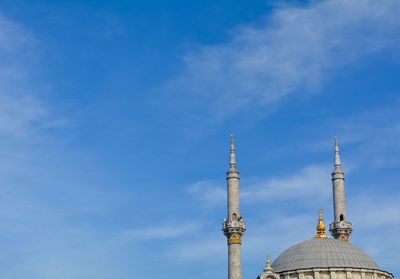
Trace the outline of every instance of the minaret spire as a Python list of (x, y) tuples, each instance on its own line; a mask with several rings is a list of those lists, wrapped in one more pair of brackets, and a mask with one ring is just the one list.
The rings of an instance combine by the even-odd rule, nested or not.
[(339, 146), (338, 139), (335, 135), (334, 140), (334, 169), (337, 170), (341, 170), (341, 165), (339, 151)]
[(344, 173), (341, 166), (339, 151), (339, 143), (337, 137), (335, 137), (334, 142), (334, 168), (332, 174), (333, 197), (334, 211), (334, 222), (330, 224), (330, 232), (334, 238), (343, 240), (347, 241), (352, 231), (352, 224), (346, 221), (346, 206), (345, 202), (344, 177)]
[(229, 170), (236, 170), (236, 162), (235, 153), (234, 142), (234, 138), (232, 134), (231, 133), (230, 140), (230, 157), (229, 166)]
[(246, 229), (245, 224), (240, 214), (239, 185), (239, 173), (236, 166), (234, 143), (233, 135), (230, 136), (230, 150), (229, 167), (227, 173), (227, 201), (228, 199), (227, 208), (227, 217), (222, 225), (222, 230), (227, 238), (228, 250), (228, 279), (242, 279), (241, 254), (241, 238)]

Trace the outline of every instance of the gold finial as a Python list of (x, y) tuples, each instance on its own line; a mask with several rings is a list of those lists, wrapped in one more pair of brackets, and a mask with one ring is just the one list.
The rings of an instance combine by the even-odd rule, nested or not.
[(316, 227), (317, 233), (314, 237), (315, 238), (328, 238), (328, 237), (325, 232), (325, 230), (326, 228), (324, 223), (322, 214), (323, 214), (321, 209), (319, 209), (318, 212), (319, 217), (318, 219), (318, 223)]

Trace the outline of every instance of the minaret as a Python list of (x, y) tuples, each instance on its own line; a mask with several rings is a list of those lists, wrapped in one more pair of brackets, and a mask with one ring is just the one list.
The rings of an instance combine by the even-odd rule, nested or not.
[(227, 238), (228, 250), (228, 279), (242, 279), (241, 254), (241, 238), (246, 229), (244, 222), (240, 214), (239, 193), (239, 173), (236, 167), (236, 162), (234, 150), (234, 142), (233, 137), (231, 134), (230, 143), (230, 153), (229, 168), (227, 172), (227, 208), (228, 206), (227, 215), (227, 219), (224, 220), (222, 227), (224, 234)]
[(333, 237), (341, 240), (348, 241), (350, 235), (352, 231), (352, 224), (346, 221), (346, 207), (345, 203), (344, 176), (341, 166), (339, 151), (338, 139), (335, 136), (334, 147), (334, 168), (332, 174), (333, 195), (334, 213), (334, 222), (330, 224), (330, 231)]

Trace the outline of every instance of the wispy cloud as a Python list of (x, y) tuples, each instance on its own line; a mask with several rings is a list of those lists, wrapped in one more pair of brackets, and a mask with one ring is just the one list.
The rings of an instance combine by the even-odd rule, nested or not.
[(342, 66), (351, 64), (371, 55), (399, 47), (400, 41), (396, 34), (400, 25), (400, 3), (395, 0), (376, 1), (344, 0), (328, 0), (326, 1), (312, 1), (308, 5), (291, 7), (286, 5), (281, 8), (277, 7), (261, 24), (255, 25), (240, 26), (235, 29), (229, 42), (217, 45), (204, 46), (200, 49), (186, 55), (184, 59), (184, 68), (180, 74), (169, 82), (168, 87), (169, 91), (178, 93), (179, 98), (172, 99), (181, 105), (184, 101), (185, 107), (198, 108), (198, 117), (206, 121), (211, 116), (214, 124), (239, 111), (260, 106), (271, 108), (286, 97), (295, 93), (315, 92), (321, 83), (328, 79), (331, 73)]
[(183, 241), (179, 243), (173, 248), (173, 252), (179, 260), (184, 261), (206, 261), (204, 262), (213, 261), (220, 261), (224, 258), (225, 248), (225, 241), (224, 237), (214, 237), (217, 235), (212, 235), (204, 231), (203, 236), (207, 235), (207, 237), (200, 239), (196, 239), (196, 241), (192, 241), (188, 242)]
[(313, 199), (321, 197), (326, 198), (330, 192), (329, 180), (331, 168), (327, 165), (323, 166), (310, 166), (306, 167), (299, 172), (291, 176), (278, 178), (272, 178), (247, 186), (242, 192), (243, 200), (250, 203), (264, 201), (268, 199), (275, 200), (298, 200)]
[(226, 186), (221, 185), (208, 180), (201, 180), (203, 181), (198, 181), (187, 187), (187, 190), (189, 194), (193, 195), (193, 197), (200, 200), (202, 205), (204, 206), (217, 205), (226, 200)]
[(168, 239), (175, 238), (189, 234), (195, 231), (200, 229), (200, 224), (196, 223), (176, 223), (175, 225), (171, 224), (153, 226), (137, 229), (132, 229), (123, 231), (121, 235), (123, 239), (136, 241), (157, 240)]
[(391, 105), (371, 109), (349, 117), (345, 119), (334, 119), (336, 128), (341, 134), (346, 143), (351, 144), (353, 151), (352, 161), (356, 161), (361, 168), (363, 166), (379, 168), (400, 165), (400, 103), (398, 99)]
[[(378, 193), (363, 193), (361, 196), (353, 198), (349, 204), (352, 213), (351, 215), (357, 220), (357, 224), (360, 228), (369, 230), (374, 229), (379, 230), (382, 226), (391, 225), (398, 227), (400, 227), (400, 218), (392, 218), (395, 216), (400, 216), (400, 204), (397, 202), (400, 198), (400, 193), (393, 193), (393, 196), (389, 197)], [(372, 203), (375, 206), (371, 207)]]
[[(271, 210), (271, 206), (260, 206), (260, 204), (243, 204), (247, 212), (263, 212), (246, 219), (248, 229), (244, 236), (242, 247), (247, 256), (244, 260), (250, 262), (263, 258), (266, 253), (275, 258), (285, 249), (303, 240), (312, 238), (315, 232), (315, 225), (317, 221), (316, 206), (304, 209), (298, 208), (297, 212), (286, 213), (287, 202), (274, 203), (275, 210)], [(347, 202), (350, 219), (354, 224), (354, 230), (352, 241), (380, 263), (384, 263), (387, 267), (393, 262), (398, 261), (398, 256), (395, 251), (389, 251), (393, 241), (397, 239), (397, 233), (400, 228), (400, 222), (393, 216), (399, 216), (400, 208), (397, 204), (398, 197), (389, 198), (376, 192), (367, 191), (361, 197), (349, 196)], [(224, 239), (220, 231), (203, 231), (202, 238), (195, 241), (192, 238), (189, 242), (184, 240), (174, 245), (173, 250), (179, 259), (190, 261), (220, 261), (226, 248)], [(323, 203), (327, 210), (324, 217), (327, 224), (332, 221), (332, 213), (331, 202), (324, 199)], [(385, 227), (385, 241), (381, 237), (382, 227)], [(305, 203), (310, 203), (301, 195), (300, 200)], [(205, 241), (203, 236), (207, 236)]]
[[(249, 230), (245, 233), (243, 249), (247, 255), (245, 261), (252, 261), (264, 258), (266, 252), (273, 257), (278, 255), (282, 250), (297, 241), (311, 237), (314, 232), (317, 208), (321, 206), (325, 209), (331, 209), (326, 204), (332, 204), (329, 200), (331, 196), (330, 174), (331, 168), (327, 165), (310, 165), (293, 174), (274, 177), (253, 178), (250, 180), (242, 179), (240, 188), (242, 208), (251, 213), (252, 217), (244, 216)], [(175, 245), (174, 252), (180, 259), (190, 261), (194, 260), (219, 261), (224, 254), (224, 239), (220, 231), (215, 229), (211, 231), (205, 231), (201, 234), (203, 239), (189, 242), (183, 241)], [(226, 205), (226, 186), (209, 181), (199, 181), (189, 187), (189, 194), (196, 200), (201, 200), (197, 203), (207, 207), (222, 206)], [(287, 208), (288, 203), (298, 205), (296, 211), (288, 213)], [(208, 235), (205, 241), (203, 235)]]
[(7, 139), (20, 139), (28, 137), (32, 140), (32, 135), (40, 131), (60, 125), (62, 122), (60, 118), (56, 116), (51, 106), (40, 96), (44, 96), (46, 86), (39, 77), (41, 72), (40, 63), (41, 55), (39, 46), (40, 42), (36, 39), (34, 35), (23, 27), (16, 23), (7, 19), (0, 15), (0, 137), (2, 140)]
[[(75, 167), (74, 175), (66, 174), (71, 168), (67, 152), (54, 143), (51, 131), (64, 126), (67, 122), (65, 115), (57, 111), (56, 106), (49, 98), (51, 86), (42, 74), (42, 63), (41, 42), (25, 27), (0, 15), (0, 154), (2, 158), (0, 165), (1, 234), (0, 238), (4, 249), (0, 256), (1, 278), (23, 278), (28, 272), (34, 278), (57, 278), (78, 277), (82, 272), (78, 266), (85, 261), (91, 265), (95, 261), (91, 255), (95, 255), (100, 262), (104, 256), (104, 249), (99, 249), (98, 243), (91, 238), (92, 230), (78, 225), (68, 225), (67, 219), (77, 213), (76, 208), (81, 215), (85, 208), (100, 208), (97, 200), (99, 191), (95, 193), (84, 186), (83, 177)], [(81, 186), (77, 195), (77, 188), (70, 187), (73, 184)], [(94, 198), (88, 203), (87, 197)], [(65, 201), (69, 199), (75, 200), (70, 203)], [(67, 179), (69, 187), (65, 187)], [(111, 197), (107, 193), (107, 200)], [(73, 179), (77, 183), (71, 183)]]
[(61, 82), (61, 85), (65, 86), (69, 88), (73, 89), (82, 93), (92, 93), (88, 91), (79, 87), (66, 82)]
[[(329, 195), (331, 189), (329, 184), (330, 182), (330, 169), (329, 165), (310, 165), (291, 175), (279, 177), (255, 178), (247, 181), (244, 179), (241, 183), (241, 201), (248, 204), (269, 201), (299, 201), (312, 200), (316, 198), (322, 198), (325, 200)], [(217, 184), (210, 181), (199, 181), (190, 186), (188, 191), (193, 197), (201, 200), (203, 205), (210, 206), (223, 204), (226, 199), (226, 186)]]

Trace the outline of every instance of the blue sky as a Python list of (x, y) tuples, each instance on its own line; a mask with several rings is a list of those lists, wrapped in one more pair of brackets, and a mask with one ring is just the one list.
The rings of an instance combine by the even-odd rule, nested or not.
[(400, 191), (398, 186), (400, 162), (400, 82), (398, 78), (400, 67), (400, 2), (394, 0), (248, 1), (25, 1), (0, 1), (0, 257), (0, 278), (76, 278), (117, 279), (156, 277), (204, 279), (226, 277), (226, 241), (220, 229), (225, 213), (225, 173), (228, 162), (229, 134), (235, 134), (238, 165), (241, 175), (242, 210), (248, 229), (243, 241), (244, 278), (255, 278), (262, 270), (266, 254), (273, 259), (289, 246), (313, 236), (319, 207), (324, 210), (326, 222), (332, 221), (331, 180), (334, 135), (339, 136), (343, 166), (346, 176), (348, 218), (355, 225), (351, 241), (375, 259), (381, 268), (399, 276)]

